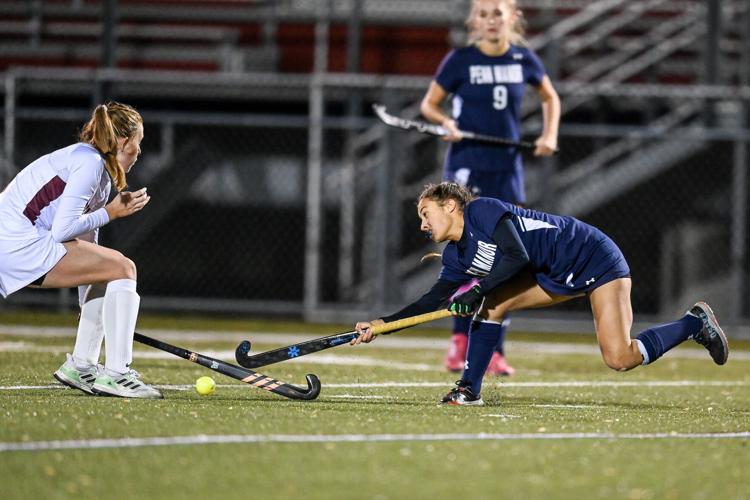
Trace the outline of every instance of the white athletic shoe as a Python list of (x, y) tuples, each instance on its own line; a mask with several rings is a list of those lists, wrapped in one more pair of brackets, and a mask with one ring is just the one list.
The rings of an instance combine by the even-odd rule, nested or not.
[(102, 371), (98, 376), (93, 384), (92, 389), (93, 393), (102, 396), (110, 396), (132, 398), (160, 399), (164, 396), (156, 389), (146, 384), (139, 379), (140, 375), (135, 370), (131, 369), (123, 374), (113, 377)]
[(80, 390), (89, 395), (93, 395), (92, 387), (100, 371), (101, 365), (90, 365), (84, 368), (78, 368), (75, 364), (73, 356), (67, 353), (67, 358), (65, 362), (53, 375), (59, 382), (66, 386)]

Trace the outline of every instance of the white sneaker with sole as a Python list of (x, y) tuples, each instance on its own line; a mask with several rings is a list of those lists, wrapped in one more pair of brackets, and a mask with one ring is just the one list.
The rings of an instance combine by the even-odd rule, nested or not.
[(140, 375), (135, 370), (131, 369), (127, 372), (113, 377), (104, 372), (100, 373), (93, 384), (92, 389), (93, 393), (99, 395), (132, 398), (160, 399), (164, 396), (156, 389), (146, 384), (139, 379)]
[(66, 361), (53, 375), (59, 382), (66, 386), (80, 390), (89, 395), (93, 395), (92, 387), (96, 379), (99, 374), (101, 365), (90, 365), (84, 368), (80, 368), (76, 366), (75, 361), (72, 355), (68, 354)]

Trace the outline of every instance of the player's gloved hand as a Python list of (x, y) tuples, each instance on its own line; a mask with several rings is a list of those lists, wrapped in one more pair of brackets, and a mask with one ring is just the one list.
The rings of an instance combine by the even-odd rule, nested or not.
[(464, 293), (454, 298), (449, 307), (449, 311), (453, 312), (460, 316), (467, 316), (474, 313), (481, 304), (484, 296), (480, 285), (476, 285)]

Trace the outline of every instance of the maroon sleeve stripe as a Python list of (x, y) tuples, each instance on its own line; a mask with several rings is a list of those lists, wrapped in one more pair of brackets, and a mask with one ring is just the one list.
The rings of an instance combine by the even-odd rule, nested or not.
[(55, 176), (39, 190), (27, 205), (23, 213), (34, 225), (42, 210), (61, 195), (66, 185), (66, 183), (59, 176)]

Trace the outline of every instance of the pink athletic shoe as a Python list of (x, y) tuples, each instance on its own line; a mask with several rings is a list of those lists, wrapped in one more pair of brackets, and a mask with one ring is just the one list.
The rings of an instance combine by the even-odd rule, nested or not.
[(498, 376), (511, 376), (515, 373), (515, 369), (508, 364), (504, 356), (496, 351), (493, 354), (487, 369), (486, 372), (488, 374)]
[(444, 359), (444, 365), (447, 370), (451, 372), (458, 372), (464, 369), (466, 355), (468, 344), (468, 336), (460, 333), (454, 333), (452, 336), (449, 348)]

